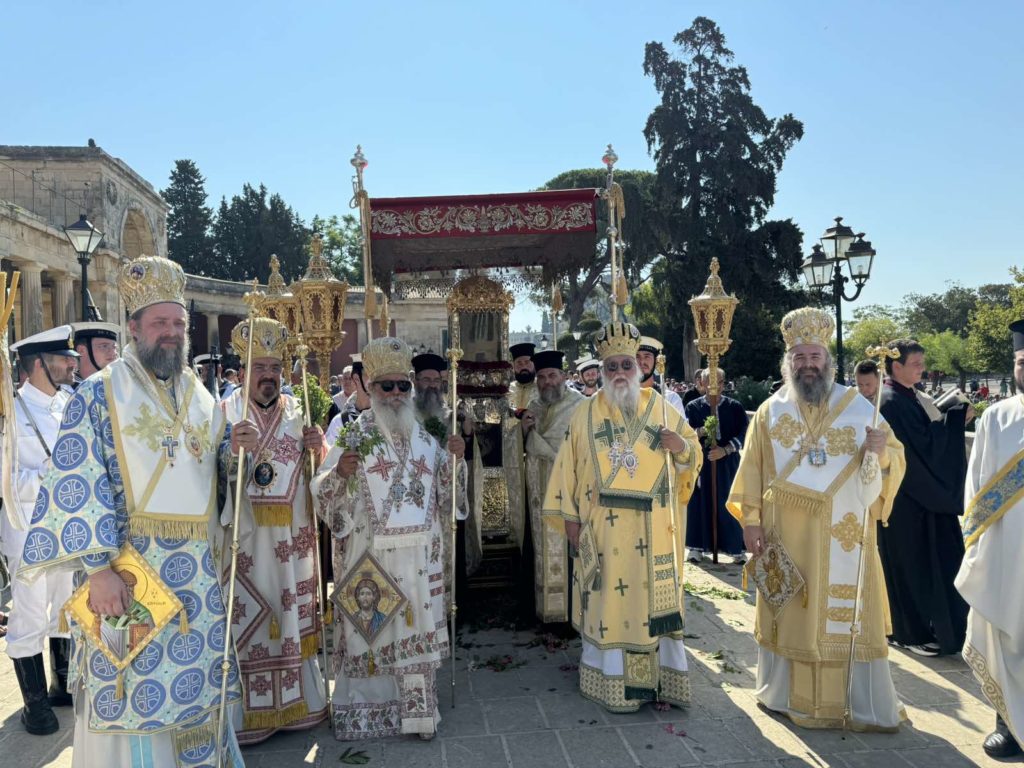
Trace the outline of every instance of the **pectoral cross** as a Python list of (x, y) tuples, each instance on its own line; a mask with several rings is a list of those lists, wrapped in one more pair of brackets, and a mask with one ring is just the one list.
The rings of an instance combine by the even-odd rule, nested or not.
[(179, 445), (179, 441), (175, 440), (172, 435), (167, 434), (161, 444), (165, 451), (165, 457), (171, 464), (173, 467), (173, 461), (175, 457), (174, 449)]

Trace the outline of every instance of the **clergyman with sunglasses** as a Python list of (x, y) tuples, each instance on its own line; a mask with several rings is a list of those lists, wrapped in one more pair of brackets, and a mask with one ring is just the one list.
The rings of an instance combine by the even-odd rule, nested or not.
[[(669, 424), (663, 424), (663, 397), (652, 388), (642, 388), (636, 356), (640, 343), (640, 332), (630, 324), (614, 321), (595, 332), (595, 343), (601, 362), (603, 383), (597, 394), (577, 406), (557, 455), (543, 505), (545, 522), (565, 531), (574, 557), (572, 623), (582, 636), (580, 692), (612, 712), (634, 712), (649, 701), (685, 706), (691, 698), (683, 636), (683, 593), (682, 560), (685, 537), (685, 509), (703, 460), (698, 438), (677, 409), (665, 408)], [(673, 527), (667, 471), (671, 470), (676, 514)]]
[[(462, 455), (454, 450), (462, 440), (457, 435), (440, 444), (417, 420), (412, 391), (412, 353), (403, 340), (385, 337), (372, 340), (362, 351), (363, 378), (368, 388), (370, 405), (349, 428), (354, 444), (332, 447), (310, 485), (317, 513), (328, 525), (336, 541), (333, 564), (336, 581), (335, 646), (341, 649), (333, 696), (335, 737), (342, 741), (417, 733), (423, 739), (433, 739), (439, 721), (436, 674), (450, 651), (445, 608), (445, 588), (449, 577), (452, 493), (458, 503), (466, 498), (467, 468)], [(364, 458), (358, 449), (367, 435), (381, 438)], [(371, 623), (360, 617), (368, 611), (384, 615)], [(450, 452), (456, 453), (454, 468), (450, 460)], [(465, 518), (464, 508), (456, 516)]]

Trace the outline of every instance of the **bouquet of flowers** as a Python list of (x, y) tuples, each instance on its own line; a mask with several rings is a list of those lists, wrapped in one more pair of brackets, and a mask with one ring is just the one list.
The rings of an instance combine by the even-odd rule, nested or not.
[(709, 415), (705, 421), (703, 427), (704, 431), (704, 435), (703, 439), (705, 447), (709, 450), (716, 447), (719, 424), (718, 418), (714, 415)]
[(305, 401), (304, 390), (308, 389), (310, 412), (310, 424), (314, 426), (323, 426), (332, 403), (331, 396), (320, 387), (317, 379), (314, 375), (307, 373), (305, 386), (300, 384), (293, 387), (293, 392), (301, 412), (305, 415)]
[(448, 433), (448, 425), (436, 416), (432, 416), (424, 422), (424, 429), (432, 436), (443, 446), (446, 445)]
[[(352, 451), (358, 453), (361, 460), (365, 460), (370, 454), (378, 450), (384, 444), (384, 439), (381, 433), (375, 428), (366, 428), (357, 420), (343, 426), (340, 430), (335, 444), (345, 451)], [(348, 478), (347, 489), (349, 493), (354, 492), (357, 482), (355, 476)]]

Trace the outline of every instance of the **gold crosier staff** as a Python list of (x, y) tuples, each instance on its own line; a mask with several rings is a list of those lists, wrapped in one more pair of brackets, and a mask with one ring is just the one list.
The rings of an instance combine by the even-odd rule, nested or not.
[[(677, 543), (676, 504), (674, 470), (673, 462), (670, 449), (664, 448), (666, 476), (668, 487), (669, 501), (670, 523), (669, 527), (672, 544), (672, 561), (674, 578), (678, 580), (680, 575), (678, 565)], [(664, 354), (659, 354), (656, 359), (656, 373), (664, 379), (666, 360)], [(668, 429), (668, 400), (662, 396), (662, 420), (664, 429)]]
[[(324, 690), (328, 705), (330, 721), (333, 725), (333, 701), (331, 696), (328, 657), (327, 629), (328, 617), (327, 606), (320, 604), (321, 642), (323, 665)], [(322, 603), (322, 574), (321, 547), (319, 525), (313, 505), (309, 503), (310, 523), (314, 536), (314, 563), (316, 584), (314, 601)], [(312, 426), (307, 377), (307, 357), (310, 349), (304, 342), (303, 335), (300, 331), (297, 335), (296, 353), (300, 361), (303, 386), (304, 412), (304, 425), (308, 427)], [(309, 450), (309, 458), (310, 480), (315, 476), (317, 468), (316, 454)]]
[[(865, 508), (860, 540), (860, 550), (858, 558), (858, 571), (857, 584), (850, 627), (850, 643), (847, 672), (845, 705), (843, 720), (843, 729), (848, 729), (852, 724), (853, 719), (852, 702), (853, 676), (856, 638), (860, 633), (860, 613), (862, 605), (866, 566), (864, 553), (871, 519), (870, 512), (870, 504)], [(900, 353), (885, 345), (871, 346), (866, 349), (866, 356), (870, 359), (878, 359), (881, 364), (887, 359), (897, 359)], [(875, 397), (872, 429), (877, 429), (879, 419), (882, 388), (880, 381)]]
[[(452, 707), (455, 708), (455, 671), (456, 615), (457, 611), (456, 596), (457, 559), (456, 555), (457, 533), (457, 481), (456, 476), (458, 469), (454, 453), (450, 453), (453, 480), (452, 487), (450, 550), (451, 552), (451, 597), (449, 627), (451, 658), (451, 683)], [(462, 348), (449, 348), (447, 355), (449, 362), (450, 374), (451, 414), (450, 435), (458, 434), (457, 409), (457, 373), (459, 362), (463, 355)]]
[[(226, 624), (224, 636), (224, 650), (221, 666), (221, 694), (217, 727), (216, 764), (218, 768), (222, 765), (224, 749), (224, 729), (228, 675), (230, 668), (230, 654), (233, 644), (231, 635), (234, 610), (234, 602), (238, 552), (239, 548), (239, 525), (242, 495), (245, 491), (247, 476), (245, 465), (245, 448), (240, 446), (236, 473), (232, 533), (231, 554), (226, 611)], [(253, 324), (256, 317), (256, 307), (261, 298), (258, 292), (258, 281), (254, 279), (252, 291), (245, 294), (244, 300), (249, 306), (247, 332), (248, 334), (245, 367), (246, 374), (243, 386), (242, 415), (241, 420), (245, 421), (248, 417), (251, 382), (251, 368), (254, 334)]]

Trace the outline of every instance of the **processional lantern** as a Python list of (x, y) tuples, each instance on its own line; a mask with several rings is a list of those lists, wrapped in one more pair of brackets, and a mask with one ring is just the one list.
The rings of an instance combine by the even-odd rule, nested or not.
[(260, 297), (258, 310), (262, 315), (282, 323), (288, 331), (287, 353), (289, 358), (295, 354), (296, 338), (300, 324), (299, 319), (299, 307), (295, 296), (288, 289), (280, 272), (280, 261), (276, 255), (272, 255), (270, 259), (270, 266), (271, 270), (267, 284), (267, 292)]
[(733, 316), (739, 301), (734, 295), (726, 294), (719, 274), (719, 263), (717, 258), (713, 258), (710, 267), (710, 273), (703, 293), (689, 300), (694, 319), (697, 337), (696, 344), (699, 352), (708, 358), (709, 376), (708, 395), (717, 396), (721, 390), (717, 374), (719, 359), (729, 348), (731, 344), (730, 332)]
[[(357, 174), (352, 178), (353, 196), (350, 201), (350, 207), (358, 210), (362, 239), (362, 260), (364, 280), (364, 315), (366, 323), (367, 341), (373, 340), (373, 321), (377, 316), (376, 293), (373, 275), (373, 263), (371, 247), (371, 215), (370, 200), (364, 185), (364, 171), (369, 164), (359, 144), (350, 162)], [(380, 325), (385, 336), (389, 333), (389, 320), (387, 316), (387, 305), (385, 296)]]
[(625, 215), (624, 195), (621, 187), (614, 179), (614, 167), (619, 158), (609, 143), (601, 161), (607, 167), (606, 185), (600, 194), (606, 201), (608, 213), (608, 225), (606, 229), (607, 247), (610, 269), (610, 308), (613, 322), (618, 318), (617, 308), (624, 308), (628, 301), (628, 291), (624, 273), (621, 237), (622, 221)]
[(322, 240), (318, 232), (312, 239), (311, 254), (307, 270), (303, 277), (292, 284), (291, 289), (298, 307), (299, 327), (293, 331), (296, 335), (301, 332), (305, 342), (317, 359), (321, 387), (328, 391), (330, 380), (330, 364), (332, 352), (344, 341), (345, 333), (342, 329), (345, 316), (345, 307), (349, 285), (347, 281), (339, 281), (334, 275), (328, 263), (322, 254)]

